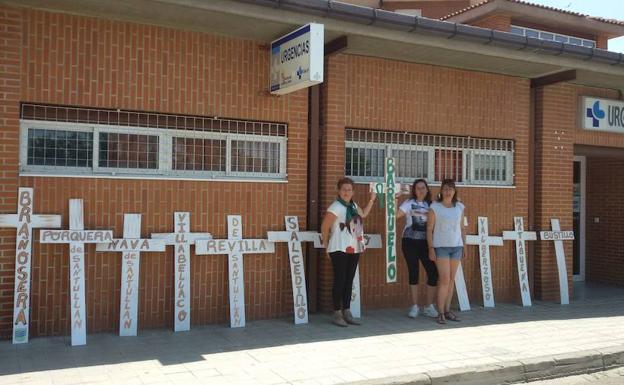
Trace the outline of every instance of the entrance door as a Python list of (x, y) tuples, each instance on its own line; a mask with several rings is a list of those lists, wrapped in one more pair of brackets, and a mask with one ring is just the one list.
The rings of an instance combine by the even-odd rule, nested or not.
[(573, 245), (573, 275), (574, 281), (585, 281), (585, 275), (585, 207), (586, 185), (586, 158), (583, 156), (575, 156), (573, 164), (573, 227), (575, 238)]

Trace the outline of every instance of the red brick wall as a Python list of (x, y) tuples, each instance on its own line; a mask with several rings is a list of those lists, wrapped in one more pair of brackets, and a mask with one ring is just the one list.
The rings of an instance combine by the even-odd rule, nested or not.
[[(256, 42), (137, 24), (16, 8), (0, 7), (2, 38), (0, 82), (3, 151), (0, 155), (2, 184), (0, 207), (3, 213), (16, 211), (17, 185), (35, 187), (35, 212), (63, 214), (63, 227), (67, 228), (68, 198), (85, 199), (85, 228), (112, 228), (117, 236), (122, 234), (123, 213), (142, 213), (142, 236), (173, 230), (173, 211), (191, 211), (191, 231), (208, 231), (216, 238), (227, 237), (226, 214), (243, 215), (243, 237), (264, 238), (267, 230), (282, 230), (284, 215), (298, 215), (303, 226), (306, 222), (307, 91), (303, 90), (284, 97), (269, 96), (266, 92), (268, 81), (268, 52)], [(288, 183), (258, 183), (17, 177), (18, 101), (151, 111), (283, 122), (288, 123)], [(32, 271), (31, 336), (68, 334), (68, 246), (40, 245), (35, 241)], [(245, 257), (245, 299), (248, 320), (284, 316), (292, 313), (292, 295), (286, 245), (278, 245), (276, 253)], [(120, 254), (96, 253), (90, 246), (86, 252), (88, 332), (113, 331), (118, 327)], [(172, 249), (162, 253), (145, 254), (141, 257), (139, 328), (172, 327), (173, 281)], [(192, 256), (192, 324), (221, 323), (229, 321), (228, 308), (226, 256)], [(2, 338), (10, 336), (12, 315), (15, 230), (1, 230), (2, 248), (0, 252), (0, 329)]]
[[(323, 193), (322, 208), (325, 209), (335, 196), (335, 182), (344, 172), (345, 153), (343, 141), (345, 127), (441, 134), (515, 139), (515, 189), (476, 188), (460, 188), (459, 193), (466, 204), (469, 221), (469, 233), (476, 234), (476, 216), (489, 216), (491, 234), (495, 234), (513, 227), (513, 216), (527, 216), (528, 170), (529, 81), (509, 77), (430, 66), (355, 56), (337, 55), (328, 60), (325, 88), (324, 107), (326, 111), (324, 157)], [(369, 250), (363, 255), (360, 266), (361, 272), (363, 309), (371, 308), (405, 306), (409, 301), (406, 267), (398, 243), (398, 283), (385, 284), (385, 255), (382, 250)], [(508, 241), (505, 246), (492, 249), (492, 268), (496, 300), (501, 301), (519, 300), (514, 245)], [(482, 302), (480, 275), (476, 247), (470, 246), (464, 261), (468, 288), (471, 301), (476, 304)], [(320, 271), (321, 302), (324, 309), (331, 308), (331, 265), (326, 261)], [(383, 209), (376, 207), (365, 221), (367, 233), (385, 234)], [(364, 204), (368, 198), (368, 185), (358, 185), (355, 200)]]
[[(536, 227), (540, 230), (549, 230), (551, 226), (551, 218), (558, 218), (562, 230), (572, 230), (572, 191), (573, 149), (573, 128), (577, 122), (573, 113), (576, 93), (573, 87), (563, 84), (558, 84), (538, 89), (536, 101), (536, 161), (535, 166), (536, 186), (535, 190), (536, 200)], [(558, 276), (553, 242), (539, 241), (535, 247), (535, 296), (545, 300), (554, 300), (559, 298)], [(572, 242), (564, 242), (569, 281), (572, 282)], [(569, 285), (570, 293), (573, 285)]]
[(493, 14), (472, 22), (467, 23), (469, 24), (484, 28), (488, 28), (506, 32), (510, 31), (511, 20), (511, 16), (507, 14)]
[[(588, 158), (587, 162), (586, 233), (586, 280), (619, 285), (624, 285), (624, 266), (622, 262), (624, 255), (624, 237), (622, 237), (622, 228), (624, 228), (624, 207), (621, 203), (621, 194), (624, 189), (624, 161), (620, 159), (608, 158)], [(593, 218), (598, 218), (599, 222), (595, 223)]]

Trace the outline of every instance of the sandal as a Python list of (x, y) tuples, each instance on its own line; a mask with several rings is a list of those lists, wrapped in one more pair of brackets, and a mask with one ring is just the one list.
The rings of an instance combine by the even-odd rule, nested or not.
[(439, 313), (436, 322), (439, 324), (446, 324), (446, 322), (445, 315), (443, 313)]
[(452, 321), (459, 322), (461, 321), (453, 312), (449, 311), (444, 313), (444, 317)]

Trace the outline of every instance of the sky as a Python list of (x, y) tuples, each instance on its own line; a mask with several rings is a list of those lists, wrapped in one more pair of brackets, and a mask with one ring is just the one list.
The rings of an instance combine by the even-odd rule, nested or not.
[[(580, 13), (588, 15), (620, 20), (624, 22), (624, 0), (524, 0), (528, 2), (548, 6)], [(609, 40), (608, 47), (609, 51), (612, 51), (624, 53), (624, 37)]]

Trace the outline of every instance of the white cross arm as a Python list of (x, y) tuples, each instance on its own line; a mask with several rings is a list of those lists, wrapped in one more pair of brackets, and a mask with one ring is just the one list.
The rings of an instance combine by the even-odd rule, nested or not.
[(501, 237), (489, 236), (485, 237), (485, 239), (483, 243), (482, 241), (482, 237), (478, 235), (467, 235), (466, 238), (466, 243), (469, 245), (477, 245), (486, 244), (490, 246), (503, 246), (503, 238)]
[(109, 230), (40, 230), (40, 243), (68, 243), (72, 242), (87, 243), (104, 243), (113, 241), (113, 232)]
[[(320, 237), (320, 233), (315, 232), (311, 231), (271, 231), (267, 232), (268, 242), (287, 242), (291, 241), (306, 242), (315, 242)], [(296, 233), (297, 239), (293, 239), (293, 232)]]
[[(387, 185), (383, 182), (369, 182), (369, 192), (383, 193), (387, 193)], [(395, 183), (395, 195), (399, 196), (400, 195), (410, 195), (411, 185), (407, 184)]]
[(540, 238), (541, 240), (552, 241), (566, 241), (573, 240), (575, 239), (573, 231), (541, 231), (540, 234)]
[[(367, 248), (374, 249), (383, 248), (381, 234), (364, 234), (365, 242), (365, 247)], [(323, 248), (321, 234), (317, 232), (314, 239), (314, 248)]]
[(201, 239), (196, 242), (196, 254), (201, 255), (237, 254), (250, 254), (271, 253), (275, 253), (275, 244), (265, 239), (243, 239), (239, 240), (233, 239), (213, 239), (209, 240)]
[(515, 231), (504, 231), (503, 234), (503, 240), (517, 240), (532, 241), (536, 241), (537, 239), (537, 234), (536, 232), (526, 231), (521, 232)]
[[(57, 228), (61, 227), (61, 215), (31, 215), (31, 221), (30, 226), (33, 228)], [(0, 227), (18, 227), (20, 224), (18, 214), (4, 214), (0, 216)]]
[(97, 243), (96, 247), (96, 251), (107, 252), (105, 251), (116, 252), (156, 252), (165, 251), (165, 244), (163, 240), (153, 239), (137, 239), (132, 238), (128, 239), (114, 239), (110, 242), (106, 243)]
[(176, 238), (179, 236), (185, 236), (185, 242), (180, 242), (182, 243), (196, 244), (197, 240), (208, 240), (212, 239), (211, 233), (152, 233), (151, 236), (152, 239), (159, 239), (164, 241), (165, 245), (177, 245)]

